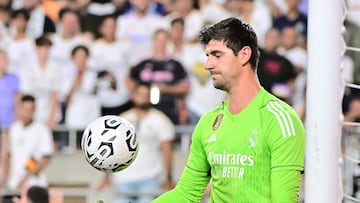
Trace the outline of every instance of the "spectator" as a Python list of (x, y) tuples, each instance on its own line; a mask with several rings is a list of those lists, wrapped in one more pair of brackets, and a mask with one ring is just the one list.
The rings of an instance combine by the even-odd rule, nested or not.
[(53, 143), (51, 131), (44, 123), (34, 120), (35, 106), (35, 98), (29, 94), (22, 96), (19, 108), (19, 120), (12, 124), (9, 131), (9, 159), (10, 163), (6, 165), (9, 167), (9, 172), (8, 187), (13, 190), (17, 189), (21, 189), (35, 185), (46, 187), (48, 185), (46, 175), (42, 172), (49, 162), (54, 149), (53, 148)]
[(26, 34), (34, 38), (41, 37), (39, 36), (55, 33), (56, 29), (55, 24), (51, 18), (45, 14), (40, 5), (40, 0), (23, 0), (23, 5), (24, 9), (28, 10), (30, 14), (30, 18), (26, 29)]
[(54, 128), (60, 118), (60, 108), (58, 99), (59, 85), (60, 87), (59, 73), (60, 71), (56, 64), (49, 60), (49, 54), (52, 44), (49, 38), (42, 36), (35, 40), (36, 48), (36, 60), (32, 63), (28, 63), (28, 68), (24, 71), (24, 75), (22, 83), (22, 92), (35, 96), (36, 100), (36, 104), (35, 119), (43, 122), (47, 124), (49, 128)]
[(48, 188), (37, 186), (31, 186), (30, 188), (22, 189), (20, 198), (18, 197), (13, 198), (12, 201), (15, 203), (63, 203), (64, 201), (62, 193), (58, 190), (53, 188), (48, 189)]
[(80, 36), (80, 18), (78, 13), (74, 10), (68, 8), (64, 8), (60, 10), (59, 16), (59, 20), (58, 29), (57, 33), (51, 36), (51, 40), (53, 43), (50, 56), (52, 61), (53, 59), (59, 66), (64, 67), (68, 66), (71, 62), (71, 50), (76, 46), (84, 43), (84, 39)]
[[(174, 126), (164, 113), (151, 107), (150, 98), (150, 87), (146, 84), (136, 84), (132, 98), (134, 103), (134, 107), (120, 115), (128, 120), (135, 126), (139, 140), (139, 151), (135, 160), (126, 170), (112, 174), (111, 179), (116, 192), (115, 202), (120, 203), (148, 203), (163, 191), (166, 191), (173, 188), (172, 167), (172, 156), (173, 158), (172, 142), (174, 138), (175, 132)], [(110, 182), (109, 176), (106, 177), (101, 188)], [(137, 200), (133, 199), (132, 196), (137, 196)], [(125, 192), (125, 196), (120, 194)], [(160, 183), (163, 179), (163, 184)], [(138, 193), (143, 194), (138, 196)]]
[(59, 14), (59, 31), (55, 34), (51, 36), (52, 45), (50, 53), (49, 60), (55, 63), (60, 68), (61, 68), (59, 77), (60, 79), (60, 85), (59, 100), (62, 105), (62, 119), (61, 123), (63, 122), (65, 117), (64, 113), (65, 109), (63, 105), (64, 105), (66, 91), (64, 86), (67, 82), (66, 74), (71, 71), (72, 66), (71, 53), (72, 49), (77, 45), (84, 44), (85, 40), (80, 34), (80, 23), (79, 14), (74, 10), (67, 8), (63, 8)]
[(359, 122), (360, 120), (360, 94), (358, 93), (352, 95), (345, 99), (348, 99), (348, 106), (345, 106), (347, 107), (343, 109), (344, 117), (344, 121), (349, 122)]
[(123, 15), (119, 16), (117, 20), (117, 31), (116, 35), (118, 39), (125, 39), (130, 40), (131, 44), (131, 48), (129, 51), (129, 61), (131, 65), (137, 64), (140, 61), (150, 56), (152, 43), (151, 42), (151, 38), (156, 30), (162, 27), (164, 23), (162, 18), (159, 14), (153, 13), (149, 11), (149, 7), (151, 2), (150, 0), (129, 0), (132, 6), (131, 10)]
[(55, 27), (58, 22), (59, 18), (59, 13), (62, 7), (63, 8), (65, 6), (66, 2), (58, 1), (46, 0), (42, 0), (40, 4), (40, 5), (46, 16), (48, 16), (54, 23), (55, 25)]
[(12, 2), (14, 1), (8, 0), (3, 0), (0, 2), (0, 6), (4, 9), (11, 10), (12, 9), (11, 5), (12, 7)]
[(199, 31), (201, 28), (205, 23), (205, 19), (199, 9), (199, 6), (196, 0), (175, 0), (174, 2), (173, 11), (164, 17), (170, 28), (171, 21), (175, 19), (176, 18), (183, 18), (185, 23), (184, 36), (185, 41), (192, 42), (196, 42), (198, 41), (198, 37)]
[(1, 97), (0, 102), (0, 188), (6, 184), (5, 180), (8, 172), (6, 168), (7, 156), (8, 145), (7, 144), (8, 135), (7, 133), (9, 128), (14, 121), (16, 117), (16, 112), (15, 114), (16, 107), (20, 99), (19, 86), (19, 80), (17, 76), (13, 74), (8, 74), (6, 70), (8, 66), (8, 60), (6, 52), (0, 49), (0, 93)]
[(117, 115), (125, 110), (129, 107), (130, 101), (128, 90), (125, 83), (125, 79), (129, 73), (130, 67), (128, 60), (128, 51), (130, 48), (130, 43), (126, 40), (118, 40), (115, 35), (116, 29), (116, 18), (113, 16), (108, 16), (104, 18), (99, 29), (100, 36), (102, 37), (95, 41), (91, 47), (91, 53), (90, 60), (93, 67), (95, 67), (98, 72), (98, 78), (97, 93), (99, 96), (101, 103), (101, 115)]
[(278, 30), (274, 28), (272, 28), (266, 33), (264, 43), (264, 48), (261, 48), (260, 51), (258, 74), (259, 80), (261, 84), (265, 89), (286, 102), (290, 103), (290, 99), (293, 93), (293, 84), (296, 74), (294, 67), (290, 61), (284, 57), (278, 54), (277, 50), (280, 44), (280, 34)]
[(233, 14), (234, 16), (239, 18), (252, 25), (252, 26), (256, 33), (258, 37), (258, 42), (259, 46), (263, 46), (264, 44), (264, 38), (266, 31), (270, 28), (272, 23), (271, 20), (271, 14), (269, 8), (263, 1), (259, 0), (229, 0), (227, 7)]
[(196, 43), (189, 43), (184, 40), (184, 22), (181, 17), (173, 20), (171, 24), (170, 34), (171, 38), (171, 49), (175, 58), (181, 62), (186, 70), (189, 74), (190, 87), (188, 95), (186, 97), (186, 106), (189, 111), (188, 113), (189, 119), (190, 124), (196, 124), (199, 119), (201, 115), (208, 111), (223, 100), (225, 96), (225, 93), (213, 87), (211, 77), (209, 72), (205, 70), (204, 65), (206, 58), (205, 54), (203, 54), (203, 45)]
[(15, 197), (13, 200), (14, 203), (49, 203), (50, 201), (49, 193), (47, 188), (43, 187), (35, 186), (33, 186), (28, 189), (23, 190), (23, 191), (20, 198)]
[(20, 78), (23, 77), (23, 71), (27, 69), (27, 64), (35, 59), (34, 49), (35, 51), (34, 39), (30, 36), (26, 34), (26, 29), (28, 21), (30, 16), (28, 11), (24, 9), (15, 10), (11, 12), (10, 19), (10, 26), (11, 40), (9, 45), (6, 49), (8, 54), (9, 60), (9, 67), (8, 72), (17, 74)]
[(159, 102), (157, 100), (155, 107), (168, 115), (174, 124), (179, 124), (182, 119), (180, 118), (181, 112), (183, 112), (185, 108), (185, 103), (184, 99), (189, 89), (189, 82), (187, 73), (181, 63), (174, 59), (169, 57), (167, 50), (169, 39), (169, 35), (167, 31), (163, 30), (159, 30), (155, 32), (153, 39), (153, 55), (151, 58), (144, 60), (132, 68), (130, 72), (130, 76), (128, 79), (128, 83), (129, 91), (132, 93), (135, 82), (144, 82), (149, 83), (154, 86), (154, 88), (160, 92)]
[(88, 4), (84, 9), (85, 12), (82, 15), (82, 28), (83, 32), (88, 32), (91, 34), (94, 39), (98, 39), (100, 36), (99, 29), (98, 29), (100, 25), (104, 19), (105, 18), (110, 15), (114, 15), (116, 11), (116, 8), (112, 1), (113, 0), (91, 0)]
[[(346, 28), (346, 32), (344, 34), (345, 41), (347, 46), (356, 47), (360, 47), (360, 39), (359, 41), (360, 28), (359, 24), (357, 24), (349, 20), (346, 20), (344, 24)], [(352, 60), (354, 64), (353, 77), (353, 82), (357, 84), (360, 84), (360, 55), (358, 52), (354, 51), (346, 51), (346, 55), (350, 57), (351, 57)]]
[(9, 23), (8, 21), (10, 13), (10, 6), (6, 5), (0, 3), (0, 36), (1, 34), (0, 43), (0, 49), (5, 49), (8, 47), (11, 40), (11, 36), (9, 32), (8, 23)]
[(306, 44), (307, 30), (307, 18), (306, 14), (301, 11), (299, 6), (301, 2), (301, 0), (286, 0), (286, 2), (288, 6), (288, 10), (286, 14), (281, 15), (273, 20), (273, 27), (279, 29), (281, 32), (283, 28), (284, 28), (288, 26), (294, 26), (299, 34), (300, 34), (301, 43), (304, 48)]
[(221, 1), (213, 0), (199, 0), (200, 11), (204, 17), (204, 24), (210, 23), (210, 24), (218, 22), (218, 21), (232, 16), (233, 15), (227, 8), (227, 3), (231, 0), (219, 0)]
[(15, 114), (16, 106), (18, 103), (20, 98), (19, 85), (19, 79), (16, 75), (7, 73), (8, 63), (8, 59), (7, 54), (4, 50), (0, 50), (0, 93), (1, 97), (0, 102), (0, 131), (6, 132), (15, 119)]
[(66, 108), (66, 117), (65, 122), (67, 127), (71, 129), (79, 130), (84, 129), (89, 123), (97, 118), (100, 114), (100, 104), (97, 96), (95, 93), (96, 79), (97, 75), (95, 71), (88, 67), (89, 50), (86, 46), (80, 45), (75, 47), (72, 51), (71, 56), (72, 54), (73, 67), (66, 77), (67, 79), (65, 86), (66, 88), (66, 98), (65, 102)]
[(304, 119), (304, 114), (303, 116), (305, 105), (305, 96), (307, 64), (307, 52), (300, 44), (300, 40), (297, 32), (295, 27), (291, 26), (288, 26), (282, 29), (281, 36), (281, 45), (278, 52), (289, 60), (294, 66), (296, 74), (296, 77), (294, 81), (294, 91), (292, 96), (290, 99), (291, 103), (295, 110), (299, 115), (300, 117)]
[(286, 3), (285, 1), (287, 0), (267, 0), (267, 4), (269, 8), (271, 13), (272, 19), (278, 18), (281, 15), (287, 12), (288, 8)]

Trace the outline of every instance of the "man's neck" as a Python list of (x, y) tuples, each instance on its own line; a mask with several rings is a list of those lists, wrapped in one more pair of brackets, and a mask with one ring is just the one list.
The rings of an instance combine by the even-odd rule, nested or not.
[(257, 95), (261, 88), (260, 84), (256, 75), (256, 74), (252, 73), (248, 73), (248, 74), (244, 73), (242, 77), (238, 84), (233, 89), (229, 90), (228, 95), (228, 105), (229, 111), (233, 114), (237, 114), (241, 112)]
[(155, 52), (153, 55), (153, 59), (158, 60), (164, 60), (168, 58), (168, 57), (166, 53), (167, 52)]
[(138, 119), (140, 119), (144, 118), (149, 111), (151, 109), (145, 109), (135, 108), (135, 112), (137, 116)]
[(45, 57), (38, 57), (38, 62), (40, 66), (40, 68), (44, 69), (46, 65), (47, 60), (46, 59)]
[(70, 33), (62, 33), (62, 38), (66, 40), (71, 39), (75, 37), (75, 35)]

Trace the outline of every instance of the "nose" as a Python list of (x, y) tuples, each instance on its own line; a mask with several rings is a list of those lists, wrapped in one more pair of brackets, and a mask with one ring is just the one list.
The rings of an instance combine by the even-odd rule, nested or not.
[(213, 65), (212, 60), (211, 62), (210, 58), (207, 58), (205, 62), (204, 66), (206, 70), (210, 70), (213, 69), (214, 66)]

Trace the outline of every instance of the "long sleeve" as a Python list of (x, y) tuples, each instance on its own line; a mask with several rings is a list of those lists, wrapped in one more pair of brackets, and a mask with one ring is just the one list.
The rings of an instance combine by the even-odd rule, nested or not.
[(288, 203), (292, 202), (294, 203), (298, 202), (299, 197), (299, 193), (301, 182), (301, 176), (302, 176), (300, 171), (290, 170), (283, 171), (279, 170), (280, 171), (276, 171), (272, 172), (271, 179), (271, 196), (272, 202), (281, 203)]
[(190, 147), (190, 152), (188, 160), (184, 170), (175, 188), (172, 190), (160, 196), (160, 197), (153, 201), (155, 203), (166, 203), (170, 202), (177, 203), (181, 203), (200, 202), (203, 196), (204, 191), (210, 179), (210, 175), (209, 172), (210, 168), (202, 143), (201, 125), (198, 125), (195, 129), (192, 138), (192, 143)]
[(170, 202), (175, 203), (185, 203), (200, 202), (203, 196), (204, 191), (210, 179), (210, 178), (206, 172), (197, 171), (193, 169), (186, 166), (184, 171), (177, 185), (174, 189), (170, 191), (165, 193), (158, 198), (153, 201), (153, 203), (166, 203)]

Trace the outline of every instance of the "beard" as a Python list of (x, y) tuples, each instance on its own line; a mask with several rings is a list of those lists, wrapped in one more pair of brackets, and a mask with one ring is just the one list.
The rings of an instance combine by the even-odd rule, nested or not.
[(214, 88), (221, 90), (226, 91), (226, 86), (224, 81), (218, 80), (213, 79), (213, 84)]

